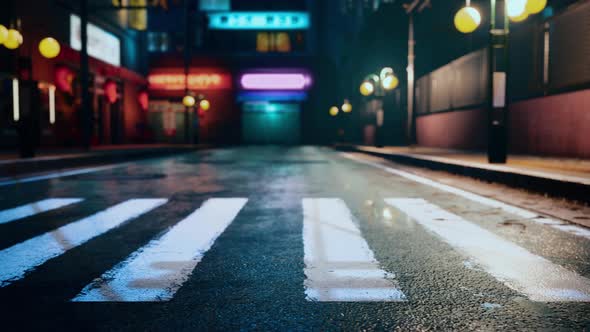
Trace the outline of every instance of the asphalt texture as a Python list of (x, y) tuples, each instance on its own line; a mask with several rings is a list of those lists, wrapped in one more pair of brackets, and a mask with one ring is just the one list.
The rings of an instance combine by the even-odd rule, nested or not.
[[(590, 279), (590, 240), (552, 228), (398, 176), (344, 157), (338, 151), (316, 147), (274, 147), (270, 146), (208, 150), (172, 157), (135, 162), (96, 172), (0, 187), (0, 211), (51, 197), (81, 197), (83, 202), (0, 225), (0, 251), (132, 198), (167, 198), (168, 202), (42, 264), (22, 278), (0, 289), (2, 331), (41, 330), (61, 331), (68, 330), (159, 330), (182, 331), (217, 330), (485, 330), (590, 330), (590, 302), (534, 302), (481, 269), (470, 265), (466, 256), (399, 211), (385, 205), (384, 198), (422, 198), (546, 259)], [(244, 197), (248, 202), (201, 260), (169, 302), (69, 302), (87, 285), (154, 238), (161, 235), (200, 206), (207, 198)], [(383, 270), (395, 274), (395, 280), (408, 299), (404, 302), (315, 302), (305, 299), (305, 289), (302, 198), (341, 198), (351, 211), (362, 234)], [(383, 165), (396, 169), (396, 164), (380, 160)]]

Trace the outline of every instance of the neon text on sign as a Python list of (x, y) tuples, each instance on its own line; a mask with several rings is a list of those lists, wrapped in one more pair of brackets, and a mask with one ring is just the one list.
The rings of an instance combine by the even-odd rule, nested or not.
[(311, 84), (311, 80), (308, 75), (300, 73), (249, 73), (242, 76), (240, 81), (242, 88), (249, 90), (304, 90)]
[(209, 28), (220, 30), (301, 30), (309, 28), (309, 14), (305, 12), (217, 12), (213, 13), (209, 13)]
[[(193, 73), (188, 75), (188, 89), (195, 90), (226, 89), (231, 88), (231, 79), (228, 74), (212, 73)], [(159, 74), (150, 74), (148, 77), (148, 81), (151, 89), (156, 90), (185, 90), (185, 75), (183, 74), (157, 73)]]

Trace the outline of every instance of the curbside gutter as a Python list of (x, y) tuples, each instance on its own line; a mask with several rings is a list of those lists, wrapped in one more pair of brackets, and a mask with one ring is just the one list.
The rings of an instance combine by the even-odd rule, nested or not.
[(169, 155), (185, 153), (206, 149), (206, 146), (168, 146), (164, 147), (151, 147), (127, 149), (121, 149), (97, 151), (92, 151), (88, 153), (69, 154), (60, 156), (49, 156), (27, 159), (20, 159), (0, 161), (0, 178), (5, 177), (12, 177), (25, 174), (41, 172), (61, 169), (125, 162), (135, 160), (167, 156)]
[(333, 148), (342, 151), (363, 153), (383, 158), (397, 163), (453, 173), (490, 182), (503, 184), (512, 187), (520, 188), (555, 197), (567, 199), (590, 204), (590, 178), (582, 178), (552, 174), (541, 172), (516, 169), (501, 165), (483, 165), (478, 163), (457, 161), (443, 158), (392, 152), (366, 147), (350, 145), (338, 145)]

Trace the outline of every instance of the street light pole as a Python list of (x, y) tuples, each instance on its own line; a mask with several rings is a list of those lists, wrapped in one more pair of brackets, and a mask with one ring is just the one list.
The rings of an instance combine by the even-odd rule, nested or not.
[(88, 0), (80, 0), (80, 20), (81, 24), (80, 29), (81, 42), (80, 63), (80, 77), (81, 99), (81, 114), (82, 140), (83, 148), (87, 150), (90, 149), (92, 126), (92, 119), (89, 90), (89, 67), (88, 44), (88, 36), (87, 32), (88, 18)]
[(414, 32), (414, 25), (413, 12), (410, 12), (409, 15), (408, 56), (407, 79), (408, 83), (407, 90), (407, 141), (408, 144), (413, 144), (415, 140), (414, 132), (414, 95), (415, 73), (414, 68), (415, 54), (414, 49), (415, 45)]
[(506, 6), (501, 6), (503, 22), (502, 28), (498, 28), (497, 1), (505, 5), (504, 1), (491, 0), (490, 36), (489, 51), (489, 80), (488, 84), (489, 98), (488, 125), (488, 143), (487, 154), (489, 163), (505, 163), (507, 158), (507, 147), (508, 143), (507, 134), (507, 89), (506, 85), (508, 81), (508, 50), (509, 22), (506, 10)]

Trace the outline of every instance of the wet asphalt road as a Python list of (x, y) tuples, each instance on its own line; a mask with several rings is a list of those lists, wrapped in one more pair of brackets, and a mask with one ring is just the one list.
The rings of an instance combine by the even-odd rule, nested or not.
[[(41, 234), (60, 235), (53, 231), (130, 199), (145, 198), (164, 198), (167, 202), (104, 232), (26, 271), (24, 277), (11, 279), (0, 288), (3, 330), (250, 330), (513, 330), (590, 329), (590, 301), (534, 301), (523, 291), (510, 287), (487, 269), (473, 262), (469, 254), (383, 200), (387, 198), (418, 198), (456, 215), (507, 242), (520, 247), (553, 266), (560, 266), (582, 281), (590, 279), (590, 239), (567, 232), (385, 171), (344, 157), (340, 153), (326, 148), (306, 147), (245, 147), (205, 151), (169, 158), (130, 163), (107, 170), (49, 180), (0, 187), (0, 211), (49, 198), (80, 197), (83, 201), (13, 221), (0, 224), (0, 250), (5, 251)], [(247, 202), (184, 280), (175, 282), (176, 291), (170, 301), (140, 302), (70, 302), (92, 281), (114, 268), (152, 240), (160, 237), (211, 198), (238, 198), (246, 198)], [(404, 293), (404, 301), (373, 301), (327, 302), (306, 300), (306, 268), (303, 236), (304, 214), (301, 200), (306, 198), (338, 198), (351, 211), (353, 220), (382, 270), (389, 272), (394, 286)], [(530, 275), (546, 276), (554, 271), (533, 270)], [(170, 287), (165, 283), (155, 282), (144, 287)], [(0, 273), (9, 267), (7, 261), (0, 261)], [(373, 161), (394, 169), (396, 164)], [(32, 256), (43, 254), (41, 246)]]

